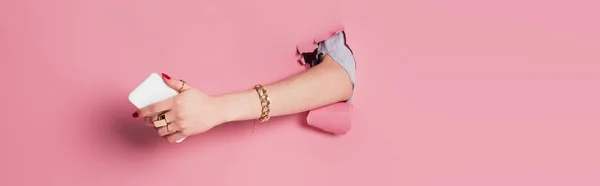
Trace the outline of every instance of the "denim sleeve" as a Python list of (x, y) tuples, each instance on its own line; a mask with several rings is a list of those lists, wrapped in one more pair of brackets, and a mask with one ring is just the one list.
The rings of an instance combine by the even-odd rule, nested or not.
[[(340, 64), (346, 71), (350, 77), (351, 82), (353, 86), (353, 91), (355, 86), (355, 77), (356, 65), (355, 60), (353, 54), (351, 50), (346, 43), (345, 32), (340, 32), (325, 40), (318, 43), (318, 47), (317, 49), (318, 53), (322, 54), (326, 54), (330, 56), (333, 60)], [(351, 102), (353, 97), (346, 101)]]

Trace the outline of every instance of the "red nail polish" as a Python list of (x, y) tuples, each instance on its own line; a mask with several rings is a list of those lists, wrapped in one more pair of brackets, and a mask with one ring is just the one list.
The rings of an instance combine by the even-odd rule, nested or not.
[(134, 112), (132, 115), (132, 117), (136, 118), (140, 115), (136, 112)]
[(172, 79), (171, 78), (171, 77), (164, 73), (161, 73), (163, 77), (167, 79), (168, 80)]

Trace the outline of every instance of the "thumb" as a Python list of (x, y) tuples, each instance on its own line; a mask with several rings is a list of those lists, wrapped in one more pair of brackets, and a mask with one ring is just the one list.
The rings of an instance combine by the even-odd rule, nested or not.
[(186, 82), (180, 79), (170, 77), (170, 76), (164, 73), (161, 73), (163, 80), (169, 87), (179, 92), (180, 93), (191, 88)]

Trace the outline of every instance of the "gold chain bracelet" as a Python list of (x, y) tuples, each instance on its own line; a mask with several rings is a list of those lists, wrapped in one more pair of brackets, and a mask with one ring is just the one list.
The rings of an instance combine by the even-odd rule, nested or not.
[[(261, 112), (261, 116), (257, 119), (257, 121), (264, 122), (268, 121), (270, 118), (270, 103), (268, 95), (266, 90), (263, 85), (259, 84), (258, 84), (254, 86), (254, 88), (256, 91), (258, 93), (261, 104), (261, 108), (262, 108)], [(256, 129), (256, 120), (253, 125), (253, 133), (255, 133)]]

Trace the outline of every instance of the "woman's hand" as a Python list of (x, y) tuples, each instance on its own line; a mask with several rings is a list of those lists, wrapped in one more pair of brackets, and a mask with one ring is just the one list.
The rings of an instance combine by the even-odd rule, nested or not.
[(163, 112), (168, 125), (156, 128), (158, 134), (170, 142), (175, 142), (186, 137), (204, 132), (227, 121), (226, 116), (227, 113), (217, 97), (212, 96), (191, 87), (178, 79), (172, 78), (163, 73), (162, 75), (163, 79), (167, 85), (177, 91), (182, 90), (181, 93), (171, 98), (145, 107), (140, 109), (133, 114), (134, 117), (142, 117), (147, 122), (152, 123), (157, 120), (159, 115)]

